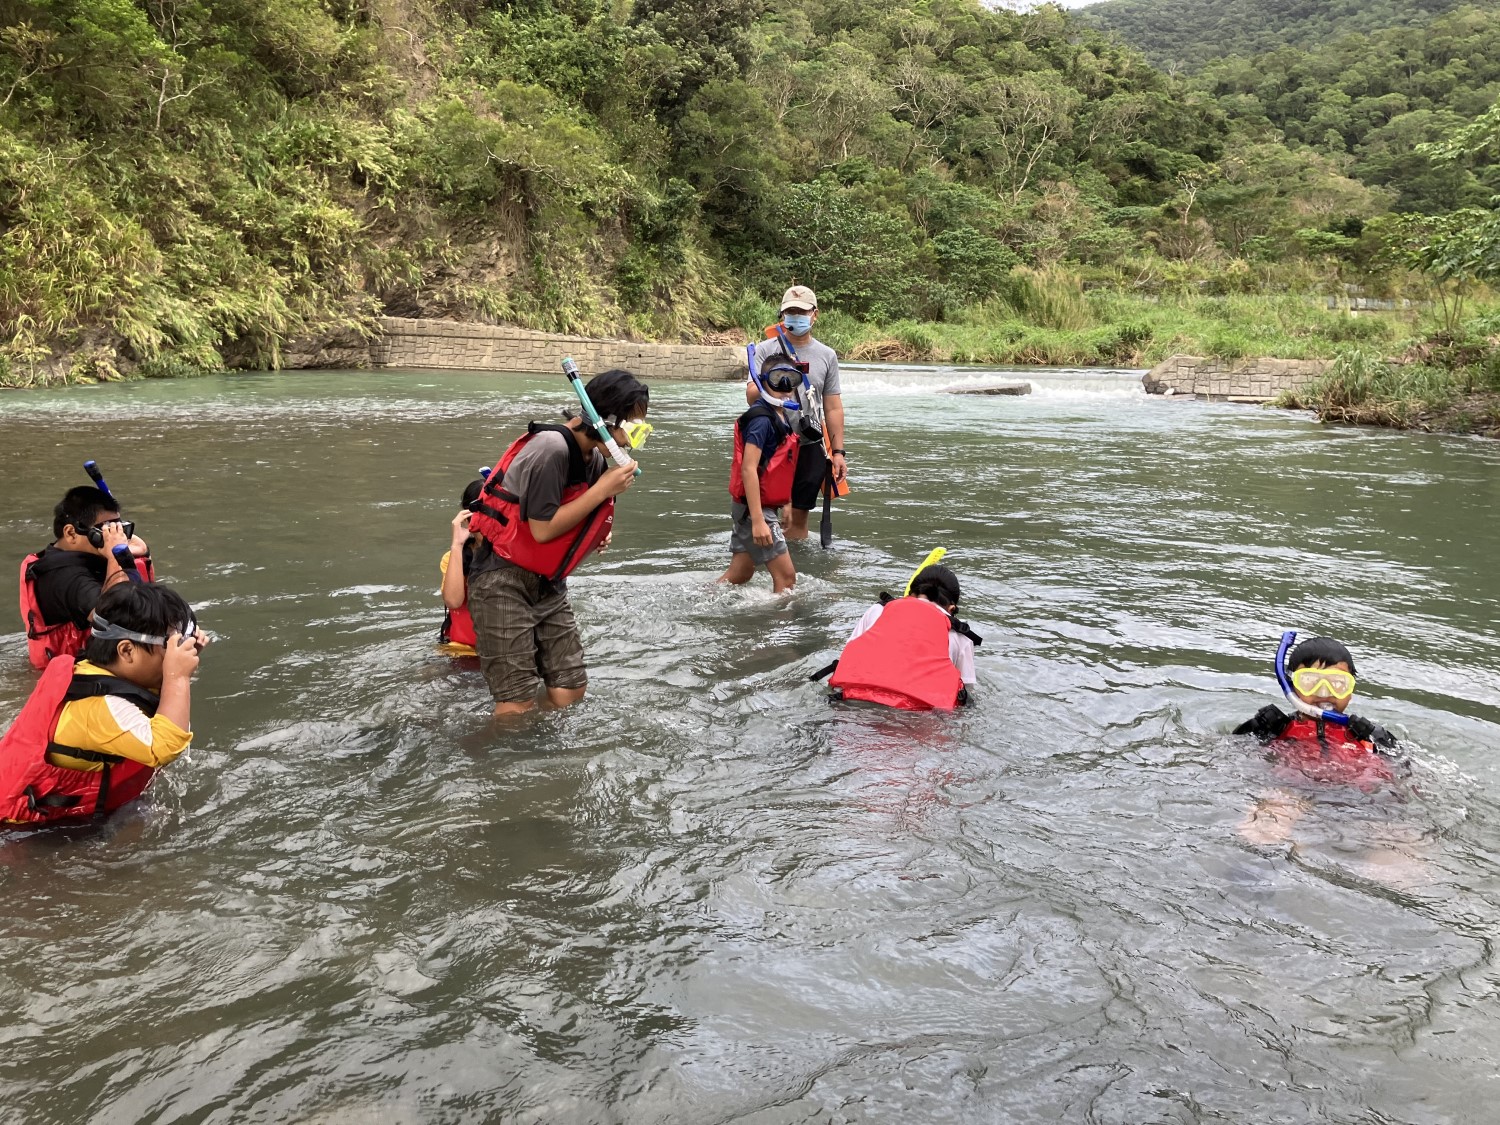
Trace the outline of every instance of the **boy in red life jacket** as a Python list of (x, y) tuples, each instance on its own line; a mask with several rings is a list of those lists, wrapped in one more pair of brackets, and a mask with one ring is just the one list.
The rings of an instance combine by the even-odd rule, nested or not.
[(955, 618), (961, 591), (955, 572), (941, 565), (927, 565), (912, 580), (907, 597), (897, 598), (882, 593), (880, 602), (867, 611), (856, 626), (836, 664), (813, 677), (833, 672), (829, 682), (837, 698), (878, 703), (906, 710), (950, 710), (969, 702), (969, 688), (976, 684), (974, 649), (980, 639), (966, 624)]
[[(1281, 671), (1285, 678), (1283, 685), (1297, 712), (1289, 715), (1275, 705), (1268, 705), (1234, 729), (1234, 734), (1253, 734), (1268, 746), (1278, 775), (1288, 782), (1314, 782), (1352, 786), (1368, 793), (1389, 785), (1397, 776), (1400, 764), (1385, 753), (1397, 744), (1390, 732), (1364, 718), (1350, 715), (1345, 723), (1336, 717), (1347, 715), (1356, 684), (1354, 659), (1345, 645), (1335, 639), (1320, 637), (1301, 642), (1286, 656)], [(1239, 829), (1252, 842), (1267, 844), (1286, 842), (1295, 824), (1312, 804), (1292, 791), (1281, 791), (1259, 800)]]
[[(566, 589), (566, 578), (587, 555), (606, 546), (611, 538), (615, 498), (631, 486), (636, 465), (607, 466), (602, 442), (590, 425), (572, 416), (565, 427), (532, 423), (524, 435), (511, 444), (490, 474), (474, 504), (468, 528), (480, 537), (470, 569), (468, 601), (482, 669), (494, 699), (496, 716), (526, 712), (534, 708), (541, 687), (550, 706), (564, 707), (583, 698), (587, 681), (581, 641)], [(628, 371), (610, 370), (592, 378), (584, 390), (617, 443), (628, 448), (649, 407), (649, 388)]]
[(122, 521), (117, 499), (93, 486), (71, 488), (54, 508), (54, 542), (24, 559), (20, 569), (20, 609), (28, 641), (28, 656), (34, 667), (41, 669), (54, 657), (79, 653), (87, 640), (90, 616), (103, 591), (129, 579), (112, 554), (114, 546), (128, 543), (132, 555), (143, 560), (140, 566), (150, 578), (149, 547), (134, 533), (134, 524)]
[(190, 681), (206, 638), (198, 633), (191, 609), (176, 592), (154, 583), (125, 583), (107, 589), (94, 611), (93, 630), (81, 661), (65, 655), (51, 662), (19, 716), (0, 740), (0, 822), (30, 824), (79, 820), (111, 812), (140, 795), (157, 769), (179, 757), (190, 744)]
[(1284, 663), (1292, 698), (1302, 706), (1291, 716), (1272, 703), (1235, 728), (1234, 734), (1252, 734), (1272, 745), (1278, 762), (1313, 780), (1340, 782), (1371, 790), (1394, 776), (1390, 761), (1381, 753), (1397, 744), (1390, 732), (1364, 718), (1350, 715), (1345, 723), (1333, 716), (1346, 716), (1356, 686), (1354, 660), (1348, 649), (1338, 640), (1322, 637), (1307, 639), (1291, 650)]
[[(758, 565), (764, 565), (772, 577), (774, 594), (794, 589), (796, 575), (779, 517), (779, 510), (791, 501), (800, 446), (783, 409), (776, 399), (763, 396), (735, 421), (729, 486), (732, 520), (730, 545), (731, 563), (718, 582), (740, 585), (750, 581)], [(803, 372), (783, 355), (766, 359), (758, 378), (770, 391), (788, 396), (801, 384)]]
[[(449, 551), (440, 558), (440, 570), (442, 575), (441, 594), (446, 610), (439, 634), (439, 643), (455, 656), (476, 656), (474, 625), (467, 606), (468, 594), (467, 582), (478, 537), (470, 532), (471, 507), (477, 500), (486, 478), (481, 477), (469, 483), (462, 496), (460, 512), (451, 520), (452, 537)], [(460, 565), (450, 565), (456, 556)]]

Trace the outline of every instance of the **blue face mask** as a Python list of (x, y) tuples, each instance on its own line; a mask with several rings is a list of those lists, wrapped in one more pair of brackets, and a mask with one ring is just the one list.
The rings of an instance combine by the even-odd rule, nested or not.
[(786, 328), (791, 334), (800, 336), (807, 334), (810, 330), (812, 323), (811, 314), (788, 314), (783, 317), (783, 322)]

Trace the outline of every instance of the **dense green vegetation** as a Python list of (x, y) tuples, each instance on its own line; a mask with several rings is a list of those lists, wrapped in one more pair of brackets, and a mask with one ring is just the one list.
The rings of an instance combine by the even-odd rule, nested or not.
[[(1437, 301), (1450, 330), (1471, 313), (1495, 245), (1472, 241), (1492, 226), (1491, 106), (1500, 87), (1495, 16), (1469, 8), (1436, 18), (1422, 38), (1384, 30), (1172, 76), (1054, 7), (1023, 15), (967, 0), (901, 0), (890, 6), (791, 0), (517, 0), (0, 0), (0, 383), (275, 364), (291, 338), (369, 328), (376, 315), (446, 315), (576, 332), (684, 339), (766, 323), (773, 298), (792, 278), (818, 288), (826, 313), (819, 332), (856, 355), (1040, 362), (1143, 363), (1174, 351), (1327, 355), (1347, 343), (1397, 349), (1417, 324), (1326, 313), (1318, 299), (1352, 284)], [(1292, 12), (1281, 0), (1260, 0), (1258, 13)]]
[(1229, 55), (1251, 55), (1273, 51), (1284, 46), (1311, 46), (1328, 43), (1346, 35), (1400, 28), (1413, 40), (1421, 39), (1419, 30), (1430, 17), (1452, 9), (1462, 0), (1107, 0), (1079, 11), (1081, 21), (1138, 45), (1155, 64), (1168, 68), (1200, 66), (1208, 60)]

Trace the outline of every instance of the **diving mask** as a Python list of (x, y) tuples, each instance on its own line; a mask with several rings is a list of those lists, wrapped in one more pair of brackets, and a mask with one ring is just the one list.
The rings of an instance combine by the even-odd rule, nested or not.
[(655, 429), (651, 424), (642, 420), (628, 420), (619, 424), (619, 428), (625, 433), (630, 449), (641, 449)]
[(1297, 692), (1304, 696), (1313, 697), (1320, 695), (1320, 688), (1326, 688), (1326, 695), (1337, 700), (1343, 700), (1352, 696), (1355, 689), (1356, 678), (1352, 672), (1339, 669), (1305, 667), (1292, 672), (1289, 677)]
[[(96, 613), (92, 617), (91, 633), (92, 639), (106, 641), (129, 640), (143, 645), (156, 646), (166, 645), (167, 637), (158, 635), (149, 635), (129, 630), (108, 621)], [(197, 624), (195, 616), (190, 616), (189, 622), (173, 630), (180, 633), (183, 639), (193, 638), (197, 633)]]

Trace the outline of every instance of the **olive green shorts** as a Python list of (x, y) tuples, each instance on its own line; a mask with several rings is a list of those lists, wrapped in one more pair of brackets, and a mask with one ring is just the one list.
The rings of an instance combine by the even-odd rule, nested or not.
[(481, 668), (496, 703), (532, 702), (541, 686), (562, 689), (583, 689), (587, 682), (583, 651), (574, 615), (564, 590), (558, 590), (540, 576), (510, 564), (475, 574), (469, 580), (468, 604), (474, 625)]

